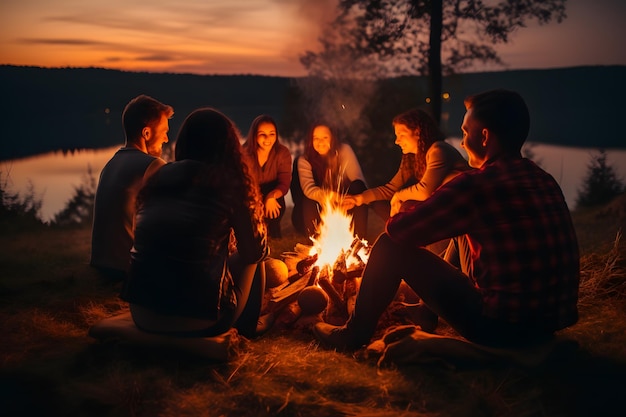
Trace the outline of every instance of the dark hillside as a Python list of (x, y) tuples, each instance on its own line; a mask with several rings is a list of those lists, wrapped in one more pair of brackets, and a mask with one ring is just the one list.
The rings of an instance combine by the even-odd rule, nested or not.
[(467, 95), (494, 88), (505, 88), (519, 91), (525, 98), (531, 111), (531, 129), (529, 137), (530, 141), (570, 146), (591, 147), (622, 148), (626, 147), (626, 139), (621, 122), (626, 111), (626, 67), (622, 66), (579, 67), (545, 70), (522, 70), (485, 73), (462, 74), (449, 77), (444, 80), (445, 87), (459, 98), (443, 105), (450, 113), (449, 129), (458, 131), (464, 114), (463, 99)]
[(148, 94), (174, 107), (175, 114), (170, 123), (170, 140), (174, 139), (179, 126), (190, 111), (201, 106), (210, 106), (218, 108), (235, 121), (239, 128), (245, 134), (253, 118), (261, 112), (270, 113), (278, 119), (282, 116), (283, 98), (290, 81), (286, 78), (257, 76), (203, 76), (184, 74), (135, 73), (101, 69), (47, 69), (32, 67), (0, 66), (0, 87), (4, 94), (0, 109), (4, 145), (0, 151), (0, 160), (30, 155), (58, 149), (98, 148), (122, 144), (124, 139), (121, 123), (121, 114), (126, 103), (132, 98), (140, 94)]
[[(289, 117), (285, 107), (295, 104), (288, 99), (296, 80), (288, 78), (247, 75), (202, 75), (158, 73), (141, 73), (91, 68), (72, 68), (52, 69), (2, 65), (0, 69), (0, 122), (3, 145), (0, 149), (0, 161), (56, 150), (108, 147), (123, 143), (124, 139), (121, 123), (121, 113), (126, 103), (137, 94), (148, 94), (174, 107), (175, 115), (170, 124), (172, 142), (185, 116), (199, 106), (214, 106), (232, 118), (244, 135), (253, 117), (261, 113), (270, 113), (280, 122)], [(463, 98), (469, 94), (493, 88), (508, 88), (517, 90), (527, 99), (531, 112), (531, 141), (572, 146), (615, 148), (626, 148), (621, 118), (626, 112), (626, 66), (600, 66), (541, 70), (523, 70), (481, 73), (460, 74), (444, 78), (444, 91), (450, 92), (450, 99), (443, 104), (445, 132), (451, 136), (459, 136), (464, 109)], [(417, 87), (412, 91), (427, 91), (427, 79), (423, 77), (410, 77)], [(414, 103), (424, 103), (425, 97), (414, 97)]]

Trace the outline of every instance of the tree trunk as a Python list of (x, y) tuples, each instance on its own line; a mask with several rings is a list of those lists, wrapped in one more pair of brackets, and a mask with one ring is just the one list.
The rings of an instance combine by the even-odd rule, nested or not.
[(429, 53), (428, 58), (430, 96), (431, 100), (431, 111), (437, 123), (440, 124), (441, 120), (442, 102), (442, 75), (441, 52), (442, 16), (442, 0), (431, 0), (430, 23)]

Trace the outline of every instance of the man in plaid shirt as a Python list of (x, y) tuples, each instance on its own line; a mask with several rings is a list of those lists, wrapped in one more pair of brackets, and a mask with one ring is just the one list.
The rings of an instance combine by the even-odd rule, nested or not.
[[(467, 152), (470, 166), (477, 168), (461, 174), (440, 188), (424, 202), (406, 202), (401, 212), (388, 220), (385, 232), (379, 236), (370, 253), (353, 314), (344, 326), (333, 326), (322, 322), (315, 325), (314, 332), (324, 346), (340, 349), (356, 349), (369, 342), (375, 331), (378, 319), (394, 298), (403, 278), (422, 300), (421, 326), (425, 331), (434, 331), (438, 315), (467, 340), (487, 346), (514, 347), (538, 343), (551, 338), (554, 332), (576, 323), (579, 280), (579, 249), (569, 210), (559, 186), (552, 176), (521, 155), (521, 148), (527, 137), (530, 123), (528, 108), (519, 93), (505, 90), (493, 90), (468, 97), (465, 101), (466, 113), (461, 127), (463, 134), (461, 145)], [(453, 238), (444, 259), (425, 249), (426, 245), (447, 238)]]

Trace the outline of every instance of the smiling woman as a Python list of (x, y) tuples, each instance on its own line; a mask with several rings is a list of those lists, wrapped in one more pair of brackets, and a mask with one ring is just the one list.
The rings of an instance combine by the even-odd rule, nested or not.
[(279, 141), (277, 122), (270, 115), (259, 115), (252, 121), (243, 149), (244, 159), (248, 166), (249, 171), (259, 184), (262, 195), (265, 211), (265, 220), (268, 227), (269, 237), (278, 238), (282, 237), (281, 220), (284, 215), (286, 208), (285, 196), (289, 190), (292, 177), (291, 170), (292, 159), (288, 148)]

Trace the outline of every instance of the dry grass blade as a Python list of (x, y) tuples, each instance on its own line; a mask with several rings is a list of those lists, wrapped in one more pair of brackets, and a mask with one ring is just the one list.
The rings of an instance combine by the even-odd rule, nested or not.
[(241, 359), (236, 367), (226, 380), (226, 384), (230, 383), (231, 380), (240, 369), (247, 361), (250, 357), (250, 353), (246, 353)]
[(617, 234), (612, 247), (606, 254), (592, 254), (581, 258), (581, 281), (579, 291), (579, 303), (582, 305), (591, 305), (597, 303), (597, 299), (605, 299), (610, 298), (616, 300), (623, 300), (626, 295), (626, 275), (623, 266), (619, 263), (622, 259), (620, 255), (620, 251), (621, 229)]

